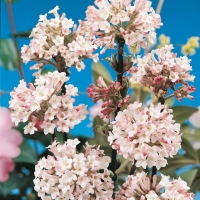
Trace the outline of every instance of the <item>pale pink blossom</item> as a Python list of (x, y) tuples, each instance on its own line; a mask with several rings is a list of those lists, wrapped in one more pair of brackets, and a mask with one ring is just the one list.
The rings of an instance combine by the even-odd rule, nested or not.
[[(131, 75), (130, 80), (131, 83), (141, 82), (145, 87), (149, 87), (155, 94), (158, 98), (163, 98), (170, 94), (170, 89), (172, 89), (174, 95), (180, 102), (183, 97), (193, 99), (190, 93), (196, 90), (193, 86), (188, 85), (187, 81), (194, 81), (195, 76), (189, 74), (192, 69), (190, 64), (190, 60), (185, 56), (181, 57), (177, 57), (171, 50), (173, 49), (173, 45), (167, 45), (163, 47), (152, 51), (143, 57), (138, 56), (133, 63), (138, 67), (133, 66), (129, 71)], [(177, 85), (179, 86), (177, 89)]]
[(129, 175), (126, 179), (125, 183), (124, 183), (122, 188), (116, 193), (116, 200), (128, 200), (126, 199), (135, 200), (170, 200), (174, 199), (179, 200), (192, 200), (194, 199), (194, 195), (193, 193), (189, 193), (188, 190), (190, 189), (187, 185), (187, 183), (180, 178), (171, 180), (169, 176), (166, 176), (161, 174), (161, 179), (159, 182), (157, 175), (153, 175), (153, 182), (150, 181), (150, 179), (145, 172), (139, 172), (135, 175)]
[(129, 46), (137, 45), (146, 48), (148, 40), (152, 43), (155, 41), (156, 37), (155, 29), (160, 27), (162, 25), (160, 15), (155, 13), (155, 12), (151, 6), (151, 2), (147, 0), (136, 0), (133, 6), (131, 3), (131, 0), (124, 1), (118, 0), (101, 0), (103, 1), (95, 0), (95, 6), (88, 6), (86, 13), (86, 19), (83, 23), (87, 32), (96, 37), (96, 44), (103, 48), (101, 53), (104, 53), (107, 48), (115, 48), (115, 39), (118, 38), (124, 39), (126, 44)]
[(47, 19), (47, 14), (43, 15), (40, 15), (39, 21), (35, 28), (33, 28), (30, 36), (32, 39), (29, 45), (30, 46), (24, 45), (21, 50), (23, 62), (27, 63), (31, 60), (45, 64), (45, 63), (54, 62), (54, 65), (59, 71), (60, 67), (56, 65), (55, 60), (60, 60), (60, 54), (62, 57), (62, 59), (68, 68), (69, 67), (75, 66), (79, 72), (85, 68), (85, 64), (81, 61), (82, 59), (91, 58), (96, 62), (98, 61), (98, 54), (93, 54), (94, 50), (96, 50), (97, 46), (94, 42), (93, 38), (86, 33), (86, 32), (82, 30), (82, 26), (81, 24), (77, 27), (71, 19), (67, 19), (64, 13), (60, 16), (57, 12), (60, 8), (57, 6), (52, 10), (47, 13), (53, 14), (55, 18)]
[(22, 136), (18, 130), (13, 129), (13, 122), (12, 124), (10, 113), (8, 109), (1, 106), (0, 111), (0, 158), (0, 182), (2, 182), (6, 181), (9, 177), (9, 173), (13, 171), (15, 166), (15, 165), (12, 159), (13, 158), (17, 157), (20, 153), (20, 149), (19, 147), (22, 142)]
[(123, 156), (126, 159), (128, 159), (134, 163), (135, 162), (136, 167), (142, 166), (143, 168), (155, 166), (158, 169), (167, 165), (167, 158), (177, 154), (177, 152), (181, 147), (181, 143), (180, 124), (174, 123), (172, 112), (172, 110), (166, 107), (168, 106), (159, 104), (155, 106), (156, 105), (151, 104), (149, 108), (145, 107), (143, 108), (141, 103), (134, 102), (134, 104), (130, 104), (127, 108), (119, 112), (115, 119), (113, 123), (113, 131), (109, 133), (108, 140), (112, 146), (113, 149), (116, 149), (118, 154)]
[(38, 163), (35, 168), (35, 177), (34, 182), (35, 186), (34, 188), (38, 193), (42, 200), (47, 198), (45, 194), (47, 194), (53, 199), (63, 198), (64, 199), (80, 199), (87, 200), (89, 199), (110, 200), (114, 199), (112, 197), (114, 185), (111, 178), (112, 172), (107, 169), (110, 161), (109, 157), (104, 155), (103, 151), (90, 145), (86, 143), (84, 153), (77, 153), (76, 146), (80, 143), (78, 139), (71, 140), (69, 139), (64, 144), (60, 144), (55, 140), (52, 145), (48, 146), (49, 151), (53, 152), (53, 156), (49, 156), (46, 158), (43, 157)]
[(23, 122), (30, 121), (24, 128), (24, 134), (33, 134), (37, 131), (36, 124), (39, 119), (41, 122), (41, 128), (43, 128), (45, 134), (49, 133), (53, 134), (56, 127), (58, 131), (67, 132), (77, 124), (78, 124), (85, 119), (87, 113), (86, 106), (82, 104), (75, 106), (73, 104), (75, 99), (71, 98), (71, 95), (77, 95), (78, 89), (72, 85), (66, 86), (66, 94), (60, 94), (61, 88), (65, 82), (69, 79), (64, 72), (59, 73), (58, 71), (50, 72), (44, 75), (37, 76), (35, 80), (35, 84), (30, 83), (28, 88), (23, 80), (21, 80), (17, 88), (14, 88), (14, 90), (11, 94), (10, 106), (11, 112), (11, 116), (13, 121), (17, 126), (19, 122)]

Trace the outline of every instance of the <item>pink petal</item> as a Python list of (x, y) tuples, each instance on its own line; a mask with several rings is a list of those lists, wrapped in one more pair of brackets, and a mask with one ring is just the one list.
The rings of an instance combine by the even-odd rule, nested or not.
[(1, 134), (0, 147), (0, 156), (4, 157), (13, 158), (17, 157), (20, 153), (20, 149), (19, 146), (22, 142), (22, 138), (23, 140), (21, 133), (16, 130), (12, 129), (8, 130), (1, 130), (0, 128), (0, 132), (3, 131), (5, 131), (4, 134)]
[(3, 144), (0, 148), (0, 156), (8, 158), (13, 158), (17, 157), (20, 153), (21, 152), (19, 147), (11, 143), (9, 144)]
[(13, 122), (12, 124), (10, 113), (8, 109), (3, 107), (0, 107), (0, 129), (3, 127), (11, 127), (13, 126)]
[(11, 130), (7, 130), (7, 131), (4, 135), (5, 139), (4, 137), (4, 141), (9, 142), (7, 143), (12, 143), (18, 146), (22, 143), (23, 138), (20, 132), (14, 129), (9, 129)]
[(8, 180), (9, 176), (9, 173), (13, 171), (15, 166), (15, 163), (11, 160), (13, 159), (8, 158), (0, 157), (0, 182), (4, 182)]

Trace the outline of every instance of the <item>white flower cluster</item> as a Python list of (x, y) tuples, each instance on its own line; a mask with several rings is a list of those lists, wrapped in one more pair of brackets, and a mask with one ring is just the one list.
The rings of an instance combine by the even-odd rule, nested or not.
[(59, 95), (61, 91), (61, 88), (65, 82), (69, 79), (64, 72), (60, 73), (57, 71), (52, 72), (48, 72), (47, 74), (36, 77), (34, 85), (31, 83), (29, 83), (29, 88), (26, 87), (26, 83), (21, 79), (20, 83), (17, 88), (14, 88), (14, 91), (10, 93), (11, 96), (10, 105), (12, 121), (17, 125), (20, 121), (25, 122), (29, 121), (28, 125), (24, 129), (24, 134), (33, 134), (37, 129), (35, 126), (38, 120), (42, 121), (41, 127), (44, 129), (45, 134), (51, 133), (53, 134), (56, 127), (58, 131), (65, 132), (69, 132), (69, 128), (71, 129), (82, 120), (85, 119), (86, 114), (88, 113), (85, 105), (81, 104), (78, 106), (73, 106), (73, 102), (75, 101), (71, 96), (77, 95), (78, 89), (72, 85), (65, 86), (66, 94)]
[(116, 149), (118, 154), (123, 156), (123, 157), (132, 161), (138, 161), (134, 164), (138, 167), (142, 166), (143, 168), (155, 166), (159, 169), (166, 166), (167, 162), (165, 158), (169, 157), (173, 157), (181, 147), (181, 143), (180, 124), (174, 123), (173, 116), (169, 113), (172, 113), (172, 110), (168, 109), (167, 106), (159, 104), (155, 106), (156, 105), (151, 104), (149, 108), (145, 107), (145, 108), (142, 107), (142, 103), (135, 102), (134, 104), (130, 104), (125, 110), (119, 112), (113, 124), (113, 131), (109, 133), (108, 140), (112, 146), (113, 149)]
[[(150, 53), (141, 58), (139, 55), (135, 61), (134, 61), (138, 68), (134, 67), (133, 66), (130, 70), (131, 75), (130, 82), (135, 83), (140, 82), (146, 87), (148, 87), (159, 97), (165, 96), (170, 88), (175, 91), (175, 96), (180, 100), (184, 97), (193, 98), (188, 94), (196, 90), (193, 86), (188, 86), (188, 83), (185, 81), (194, 81), (195, 76), (190, 75), (189, 71), (193, 70), (190, 64), (190, 60), (185, 56), (181, 57), (177, 57), (171, 50), (173, 49), (173, 45), (167, 45), (159, 49), (154, 50)], [(176, 84), (183, 85), (177, 89), (177, 92), (175, 88)]]
[(155, 29), (160, 27), (162, 25), (160, 15), (155, 13), (155, 12), (151, 6), (151, 2), (147, 0), (136, 0), (133, 7), (131, 4), (132, 0), (96, 0), (95, 3), (96, 7), (94, 6), (89, 6), (86, 12), (86, 24), (89, 28), (88, 29), (93, 35), (98, 36), (97, 44), (101, 46), (105, 46), (102, 52), (104, 52), (106, 48), (113, 48), (115, 45), (115, 38), (123, 38), (128, 46), (133, 46), (136, 44), (145, 48), (147, 47), (147, 43), (146, 39), (153, 43), (154, 43), (156, 36)]
[(153, 175), (153, 181), (152, 183), (145, 173), (146, 172), (140, 172), (142, 173), (137, 173), (135, 176), (131, 175), (128, 176), (125, 183), (123, 184), (123, 188), (120, 189), (116, 194), (116, 200), (176, 200), (193, 200), (194, 198), (194, 194), (192, 193), (188, 193), (189, 188), (190, 189), (185, 181), (181, 180), (181, 178), (170, 181), (170, 180), (169, 176), (166, 176), (161, 174), (161, 179), (158, 183), (157, 179), (157, 175)]
[(103, 151), (90, 145), (87, 142), (85, 148), (85, 153), (77, 153), (76, 146), (80, 143), (78, 139), (71, 140), (69, 139), (62, 145), (55, 141), (48, 148), (53, 154), (53, 156), (48, 156), (47, 159), (43, 157), (38, 163), (35, 168), (35, 177), (34, 182), (35, 186), (34, 188), (38, 193), (42, 200), (60, 199), (73, 200), (112, 200), (112, 197), (114, 185), (111, 178), (112, 172), (107, 169), (110, 161), (109, 157), (104, 155)]
[[(47, 14), (43, 15), (40, 15), (39, 23), (33, 29), (30, 37), (34, 37), (31, 41), (29, 46), (25, 45), (23, 46), (21, 51), (22, 53), (22, 58), (25, 63), (31, 60), (38, 61), (46, 60), (50, 60), (58, 55), (60, 55), (64, 58), (65, 62), (68, 67), (75, 66), (79, 72), (86, 67), (85, 66), (81, 59), (92, 58), (96, 63), (98, 59), (98, 54), (92, 54), (97, 47), (93, 42), (90, 37), (86, 37), (83, 35), (79, 35), (80, 27), (76, 30), (76, 26), (72, 20), (66, 18), (64, 13), (60, 18), (58, 13), (59, 7), (57, 6), (52, 10), (48, 12), (54, 14), (55, 18), (49, 20), (46, 18)], [(73, 32), (69, 29), (75, 26)]]

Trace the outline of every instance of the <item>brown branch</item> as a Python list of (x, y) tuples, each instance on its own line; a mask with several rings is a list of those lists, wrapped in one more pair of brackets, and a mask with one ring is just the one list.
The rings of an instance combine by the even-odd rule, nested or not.
[(23, 73), (21, 59), (20, 52), (18, 48), (17, 40), (16, 36), (14, 36), (16, 32), (14, 21), (14, 19), (12, 9), (11, 4), (9, 0), (7, 0), (6, 3), (9, 17), (10, 25), (11, 25), (11, 29), (14, 40), (14, 45), (17, 57), (17, 66), (20, 76), (21, 79), (24, 79), (24, 75)]

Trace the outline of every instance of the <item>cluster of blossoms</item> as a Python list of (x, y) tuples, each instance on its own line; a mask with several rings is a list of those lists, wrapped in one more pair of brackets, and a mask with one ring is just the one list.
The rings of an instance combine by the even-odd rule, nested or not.
[(142, 108), (142, 103), (135, 102), (134, 104), (130, 104), (125, 110), (119, 112), (115, 119), (113, 123), (113, 131), (109, 133), (108, 140), (112, 146), (113, 149), (116, 149), (118, 154), (123, 156), (126, 159), (133, 161), (138, 161), (134, 164), (138, 167), (142, 166), (143, 168), (155, 166), (159, 169), (166, 166), (167, 162), (165, 158), (169, 157), (173, 157), (181, 147), (181, 143), (180, 124), (174, 123), (174, 120), (172, 119), (173, 115), (169, 114), (173, 111), (167, 108), (167, 106), (159, 104), (155, 106), (156, 105), (151, 104), (149, 108)]
[(135, 176), (131, 175), (128, 176), (125, 183), (123, 185), (123, 189), (121, 188), (116, 194), (116, 200), (128, 200), (126, 199), (135, 200), (170, 200), (174, 199), (179, 200), (193, 200), (194, 196), (194, 194), (192, 193), (188, 193), (189, 188), (187, 185), (187, 183), (179, 178), (180, 179), (170, 181), (169, 177), (161, 174), (161, 179), (158, 183), (157, 179), (158, 179), (157, 175), (153, 175), (153, 181), (152, 183), (145, 173), (146, 172), (140, 172), (142, 173), (137, 173)]
[(120, 93), (122, 86), (119, 82), (115, 82), (111, 81), (108, 86), (104, 81), (102, 76), (101, 76), (95, 81), (97, 82), (97, 86), (96, 86), (93, 84), (92, 83), (88, 89), (87, 87), (87, 90), (89, 98), (93, 98), (93, 101), (96, 102), (101, 99), (104, 101), (102, 105), (100, 106), (102, 107), (101, 114), (102, 112), (101, 118), (110, 118), (113, 111), (114, 111), (118, 108), (116, 107), (121, 107), (125, 105), (128, 105), (129, 103), (130, 96), (128, 94), (124, 99)]
[(89, 6), (86, 12), (86, 20), (85, 24), (88, 28), (92, 35), (98, 36), (96, 43), (100, 46), (104, 46), (104, 48), (101, 53), (102, 53), (108, 48), (115, 48), (115, 38), (123, 38), (128, 46), (133, 46), (136, 44), (145, 48), (147, 47), (147, 40), (153, 43), (156, 37), (155, 29), (160, 27), (162, 25), (160, 15), (155, 13), (155, 12), (151, 6), (151, 2), (147, 0), (136, 0), (133, 7), (131, 4), (131, 0), (96, 0), (95, 3), (96, 7), (94, 6)]
[(11, 114), (13, 122), (17, 125), (20, 121), (25, 122), (29, 120), (29, 122), (24, 131), (25, 134), (33, 134), (37, 129), (35, 126), (39, 119), (42, 123), (41, 126), (44, 130), (45, 134), (51, 133), (53, 134), (56, 127), (58, 131), (65, 132), (69, 132), (69, 128), (71, 129), (82, 120), (84, 120), (87, 113), (86, 106), (82, 104), (77, 106), (73, 106), (73, 102), (75, 101), (71, 96), (77, 95), (78, 89), (72, 85), (64, 85), (66, 90), (66, 94), (59, 95), (61, 91), (61, 88), (65, 82), (69, 79), (64, 72), (59, 73), (57, 70), (53, 72), (48, 72), (47, 74), (36, 77), (34, 85), (31, 83), (29, 83), (29, 88), (26, 87), (26, 83), (21, 79), (20, 83), (17, 88), (15, 88), (13, 92), (11, 92), (10, 108), (12, 112)]
[(111, 178), (112, 172), (107, 169), (110, 161), (109, 157), (104, 155), (103, 151), (90, 145), (87, 142), (85, 148), (85, 153), (76, 153), (76, 147), (80, 142), (76, 139), (72, 140), (68, 139), (63, 145), (60, 144), (55, 141), (48, 148), (53, 154), (53, 156), (48, 156), (47, 159), (43, 157), (38, 163), (35, 168), (35, 180), (34, 178), (35, 189), (38, 193), (42, 200), (45, 199), (45, 200), (58, 199), (56, 198), (69, 200), (71, 199), (94, 200), (112, 200), (112, 197), (114, 185)]
[[(64, 59), (65, 63), (68, 67), (75, 66), (79, 72), (86, 67), (85, 66), (81, 59), (92, 58), (96, 63), (98, 59), (98, 54), (92, 54), (97, 47), (93, 42), (90, 37), (84, 35), (78, 34), (84, 32), (80, 30), (82, 26), (79, 26), (76, 30), (76, 26), (71, 19), (67, 19), (63, 13), (61, 17), (56, 11), (60, 8), (57, 6), (52, 10), (48, 13), (53, 13), (55, 17), (49, 20), (46, 18), (47, 14), (43, 15), (40, 15), (39, 23), (33, 29), (30, 37), (34, 37), (31, 41), (29, 46), (25, 45), (22, 48), (22, 58), (25, 63), (31, 60), (38, 61), (47, 61), (53, 59), (58, 60)], [(59, 71), (60, 66), (55, 64)], [(73, 32), (69, 29), (74, 27)]]
[(22, 136), (20, 132), (14, 129), (13, 128), (13, 122), (12, 124), (10, 113), (8, 109), (6, 108), (1, 107), (0, 110), (0, 182), (2, 182), (7, 181), (7, 180), (9, 177), (9, 173), (13, 171), (15, 166), (15, 164), (12, 159), (16, 157), (20, 154), (20, 150), (19, 146), (22, 142)]
[[(192, 75), (188, 72), (192, 70), (190, 63), (190, 60), (186, 56), (180, 57), (176, 57), (176, 54), (172, 53), (173, 45), (167, 45), (159, 49), (154, 50), (150, 53), (146, 55), (142, 58), (139, 55), (134, 62), (138, 67), (133, 66), (129, 71), (131, 74), (130, 82), (134, 83), (137, 82), (141, 82), (145, 87), (149, 87), (155, 94), (158, 98), (165, 97), (168, 92), (168, 89), (170, 88), (174, 91), (174, 95), (180, 102), (184, 96), (191, 99), (194, 97), (189, 95), (196, 90), (193, 86), (189, 86), (186, 81), (194, 81), (195, 76)], [(175, 89), (176, 84), (181, 85), (178, 89)]]

